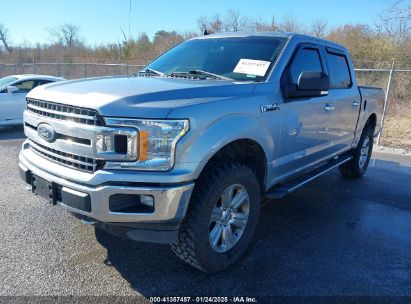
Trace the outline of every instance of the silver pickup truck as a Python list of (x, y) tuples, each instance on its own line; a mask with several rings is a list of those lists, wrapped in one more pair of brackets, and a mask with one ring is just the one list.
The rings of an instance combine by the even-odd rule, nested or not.
[(184, 42), (159, 57), (134, 76), (93, 78), (61, 82), (36, 88), (28, 94), (24, 118), (26, 139), (19, 157), (20, 175), (33, 193), (53, 204), (62, 206), (84, 222), (113, 233), (135, 240), (170, 244), (176, 255), (186, 262), (206, 272), (216, 272), (228, 267), (241, 257), (252, 240), (259, 219), (260, 203), (263, 198), (280, 198), (337, 166), (344, 177), (359, 178), (366, 172), (373, 146), (373, 137), (379, 133), (384, 95), (382, 89), (358, 87), (349, 53), (344, 47), (324, 40), (297, 34), (263, 33), (235, 33), (202, 36)]

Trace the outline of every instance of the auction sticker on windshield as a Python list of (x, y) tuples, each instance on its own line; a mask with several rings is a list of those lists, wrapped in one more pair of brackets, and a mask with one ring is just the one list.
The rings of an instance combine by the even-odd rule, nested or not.
[(269, 61), (258, 60), (246, 59), (240, 59), (240, 60), (235, 68), (233, 72), (238, 73), (246, 74), (250, 74), (260, 76), (264, 76), (266, 72), (269, 67), (270, 63)]

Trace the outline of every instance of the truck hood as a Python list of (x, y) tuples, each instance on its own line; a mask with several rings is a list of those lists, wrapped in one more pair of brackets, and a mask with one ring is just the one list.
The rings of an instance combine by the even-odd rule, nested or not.
[(42, 100), (88, 108), (97, 110), (103, 116), (130, 117), (157, 118), (165, 118), (174, 108), (196, 103), (202, 103), (223, 98), (232, 98), (236, 96), (252, 93), (256, 83), (246, 83), (218, 80), (193, 80), (157, 77), (105, 77), (103, 78), (93, 78), (58, 82), (38, 87), (31, 91), (27, 97)]

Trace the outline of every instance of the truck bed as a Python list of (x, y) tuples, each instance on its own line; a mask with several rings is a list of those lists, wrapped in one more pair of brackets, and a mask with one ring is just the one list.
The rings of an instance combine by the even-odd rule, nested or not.
[(381, 124), (382, 114), (383, 113), (385, 96), (383, 88), (376, 87), (362, 86), (358, 86), (361, 98), (361, 111), (363, 114), (372, 113), (380, 113), (381, 115), (377, 115), (375, 135), (379, 133)]

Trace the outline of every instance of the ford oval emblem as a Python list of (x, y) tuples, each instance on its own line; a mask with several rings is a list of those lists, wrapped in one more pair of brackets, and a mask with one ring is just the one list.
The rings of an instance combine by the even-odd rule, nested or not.
[(56, 138), (56, 133), (54, 129), (49, 125), (45, 123), (42, 123), (38, 125), (37, 130), (38, 135), (45, 140), (49, 142), (53, 142)]

